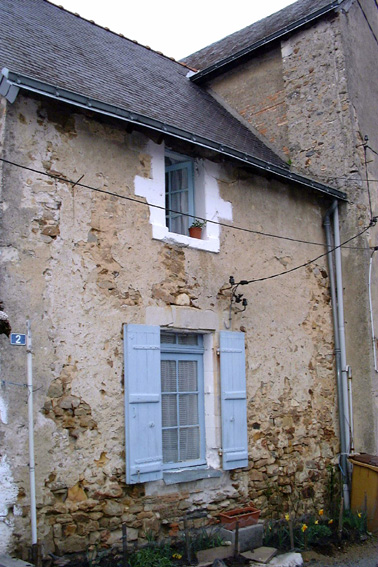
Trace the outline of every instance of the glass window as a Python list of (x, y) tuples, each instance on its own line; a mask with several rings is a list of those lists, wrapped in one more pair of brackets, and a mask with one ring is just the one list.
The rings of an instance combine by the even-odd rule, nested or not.
[(167, 153), (165, 159), (165, 193), (166, 225), (171, 232), (188, 235), (188, 229), (194, 218), (194, 194), (193, 171), (193, 161), (186, 157), (171, 153)]
[(195, 464), (204, 459), (204, 449), (205, 445), (204, 428), (203, 373), (202, 336), (194, 334), (177, 334), (162, 331), (161, 336), (161, 381), (162, 403), (162, 430), (163, 464), (169, 466), (180, 464)]

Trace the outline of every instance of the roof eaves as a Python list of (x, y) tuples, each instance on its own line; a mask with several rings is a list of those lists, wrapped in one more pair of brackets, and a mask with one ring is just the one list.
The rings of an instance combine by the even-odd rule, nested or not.
[(67, 90), (11, 71), (3, 67), (0, 77), (0, 93), (7, 97), (10, 102), (14, 102), (19, 89), (43, 95), (53, 99), (95, 112), (154, 130), (191, 143), (197, 146), (211, 150), (230, 158), (261, 172), (268, 173), (279, 179), (289, 181), (302, 186), (341, 200), (347, 200), (346, 194), (329, 186), (292, 172), (282, 167), (275, 165), (214, 141), (162, 122), (150, 117), (90, 98)]
[(343, 0), (334, 0), (322, 8), (308, 15), (303, 17), (254, 43), (232, 55), (225, 58), (191, 75), (190, 80), (196, 84), (200, 84), (212, 79), (217, 76), (227, 71), (239, 63), (240, 60), (246, 57), (256, 50), (278, 39), (315, 20), (337, 8)]

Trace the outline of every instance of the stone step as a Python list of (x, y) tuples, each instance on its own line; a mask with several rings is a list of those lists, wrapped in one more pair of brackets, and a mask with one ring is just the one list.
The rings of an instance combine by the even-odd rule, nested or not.
[(30, 563), (23, 561), (22, 560), (13, 558), (8, 555), (4, 554), (0, 554), (0, 567), (32, 567), (34, 566)]
[(264, 546), (257, 548), (252, 551), (247, 551), (241, 554), (243, 557), (251, 561), (258, 562), (263, 564), (267, 564), (277, 553), (278, 549), (271, 547), (267, 547)]

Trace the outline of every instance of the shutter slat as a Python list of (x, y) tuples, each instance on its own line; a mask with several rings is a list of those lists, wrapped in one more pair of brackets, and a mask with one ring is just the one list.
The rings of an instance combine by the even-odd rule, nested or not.
[(244, 333), (225, 331), (221, 331), (220, 336), (221, 394), (223, 469), (228, 470), (248, 466), (247, 410), (245, 363)]
[(162, 478), (162, 442), (161, 401), (160, 360), (160, 328), (156, 326), (134, 325), (124, 325), (125, 386), (125, 421), (126, 443), (126, 483), (131, 484), (157, 480)]

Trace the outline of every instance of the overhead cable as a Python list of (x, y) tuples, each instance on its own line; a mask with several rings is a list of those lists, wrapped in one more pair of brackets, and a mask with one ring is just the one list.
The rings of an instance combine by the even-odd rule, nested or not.
[[(41, 175), (54, 179), (56, 181), (69, 184), (73, 187), (78, 187), (114, 197), (164, 211), (179, 214), (186, 217), (192, 217), (192, 215), (171, 209), (167, 209), (165, 206), (149, 203), (131, 196), (124, 195), (114, 192), (94, 187), (80, 182), (83, 177), (83, 175), (76, 181), (58, 175), (43, 171), (8, 160), (4, 158), (0, 157), (0, 161), (12, 166), (20, 168)], [(220, 221), (216, 221), (199, 217), (195, 217), (200, 221), (234, 230), (271, 238), (304, 244), (324, 247), (325, 243), (316, 242), (303, 239), (299, 239), (258, 230), (228, 224)], [(358, 247), (354, 247), (351, 249), (366, 250), (366, 248)]]
[(376, 224), (377, 218), (376, 216), (370, 223), (370, 224), (361, 231), (355, 235), (351, 237), (339, 245), (333, 248), (302, 264), (296, 266), (288, 270), (281, 272), (276, 273), (265, 277), (248, 280), (242, 280), (237, 282), (237, 286), (242, 285), (248, 285), (253, 283), (260, 282), (275, 278), (286, 275), (290, 273), (300, 269), (306, 267), (311, 264), (324, 257), (353, 240), (359, 237)]

